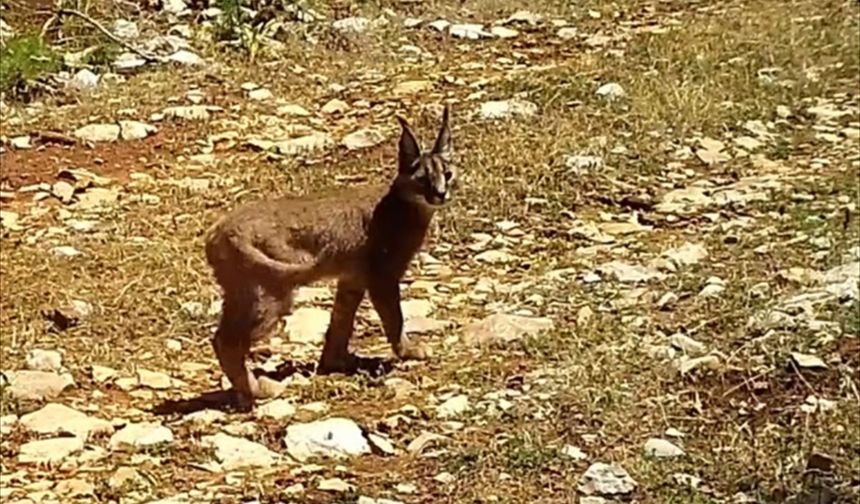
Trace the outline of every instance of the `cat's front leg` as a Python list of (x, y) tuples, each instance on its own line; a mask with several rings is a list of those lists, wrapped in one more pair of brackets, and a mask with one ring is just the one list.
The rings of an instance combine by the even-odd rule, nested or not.
[(400, 301), (399, 281), (395, 280), (375, 278), (369, 287), (369, 292), (372, 303), (382, 322), (384, 331), (395, 355), (404, 360), (423, 360), (432, 357), (432, 353), (428, 347), (416, 341), (403, 332), (404, 324)]

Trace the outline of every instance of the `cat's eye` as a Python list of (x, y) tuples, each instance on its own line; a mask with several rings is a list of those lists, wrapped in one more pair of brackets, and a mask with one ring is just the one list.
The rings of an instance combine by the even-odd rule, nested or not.
[(446, 171), (445, 173), (444, 171), (444, 177), (446, 181), (450, 181), (453, 175), (454, 174), (450, 171)]

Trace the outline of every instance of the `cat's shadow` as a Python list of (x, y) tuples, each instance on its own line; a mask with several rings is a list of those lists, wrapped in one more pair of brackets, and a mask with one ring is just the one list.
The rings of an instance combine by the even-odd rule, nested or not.
[[(154, 406), (151, 411), (154, 415), (168, 415), (177, 414), (184, 415), (208, 409), (223, 411), (235, 411), (246, 412), (248, 408), (241, 408), (236, 396), (232, 390), (215, 390), (202, 393), (189, 399), (167, 399)], [(381, 357), (366, 357), (356, 356), (352, 365), (341, 374), (349, 376), (361, 374), (376, 378), (386, 375), (394, 368), (394, 360)], [(289, 360), (279, 365), (274, 372), (264, 372), (258, 369), (253, 372), (258, 378), (264, 376), (277, 381), (281, 381), (297, 374), (310, 378), (316, 375), (316, 364)]]

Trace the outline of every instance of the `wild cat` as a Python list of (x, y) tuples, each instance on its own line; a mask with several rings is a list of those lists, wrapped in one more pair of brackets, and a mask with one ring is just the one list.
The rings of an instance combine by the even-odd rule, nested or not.
[(451, 135), (449, 127), (449, 109), (445, 106), (435, 143), (429, 152), (423, 152), (407, 122), (397, 116), (401, 128), (396, 177), (386, 186), (353, 188), (334, 194), (257, 201), (238, 208), (223, 217), (209, 229), (206, 235), (206, 257), (223, 292), (223, 307), (220, 321), (213, 340), (214, 349), (223, 372), (230, 380), (240, 407), (249, 409), (260, 395), (255, 377), (248, 370), (246, 360), (252, 345), (270, 334), (281, 317), (290, 314), (294, 288), (327, 278), (337, 278), (335, 301), (317, 369), (318, 373), (344, 372), (354, 368), (356, 358), (348, 349), (357, 309), (366, 292), (382, 322), (384, 331), (394, 353), (401, 359), (424, 359), (431, 356), (428, 349), (403, 333), (404, 322), (401, 310), (399, 283), (413, 257), (422, 245), (434, 214), (449, 202), (457, 181), (457, 172), (451, 160)]

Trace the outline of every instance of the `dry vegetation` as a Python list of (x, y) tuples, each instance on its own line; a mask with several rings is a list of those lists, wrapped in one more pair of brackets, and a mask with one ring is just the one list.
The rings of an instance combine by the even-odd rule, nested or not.
[[(609, 503), (857, 502), (860, 497), (860, 305), (857, 300), (860, 145), (860, 12), (855, 1), (778, 0), (577, 2), (476, 0), (464, 2), (384, 2), (357, 6), (313, 5), (327, 20), (291, 25), (278, 46), (208, 43), (193, 16), (186, 17), (204, 66), (150, 66), (86, 93), (32, 91), (30, 103), (8, 93), (1, 113), (4, 142), (27, 133), (36, 145), (24, 150), (5, 144), (3, 153), (0, 330), (3, 371), (20, 370), (33, 349), (59, 350), (77, 385), (52, 400), (122, 426), (122, 421), (162, 421), (173, 431), (174, 441), (132, 454), (111, 450), (87, 462), (70, 457), (51, 468), (21, 462), (20, 446), (41, 437), (16, 424), (2, 429), (0, 490), (3, 502), (143, 502), (176, 496), (175, 502), (355, 502), (360, 495), (412, 503), (446, 502), (588, 503), (576, 486), (593, 462), (611, 462), (624, 468), (639, 484), (627, 495), (605, 496)], [(178, 413), (157, 417), (150, 410), (165, 400), (188, 399), (221, 386), (209, 339), (218, 315), (209, 306), (219, 298), (202, 253), (201, 233), (223, 212), (249, 199), (385, 180), (394, 170), (395, 113), (405, 115), (428, 139), (441, 103), (452, 104), (455, 148), (463, 179), (455, 202), (440, 215), (426, 253), (413, 267), (406, 298), (430, 300), (433, 318), (454, 321), (454, 326), (425, 336), (439, 357), (423, 365), (396, 364), (385, 376), (315, 376), (282, 392), (298, 406), (322, 400), (329, 410), (275, 421), (232, 412), (221, 423), (190, 427)], [(324, 459), (304, 473), (295, 462), (245, 473), (204, 470), (214, 457), (200, 437), (251, 420), (258, 428), (245, 436), (283, 454), (285, 425), (327, 416), (346, 416), (370, 431), (386, 430), (398, 451), (395, 455), (367, 454), (343, 462)], [(223, 108), (204, 121), (163, 120), (150, 138), (65, 146), (38, 140), (45, 131), (69, 134), (85, 124), (149, 118), (170, 105), (187, 105), (193, 88), (205, 103)], [(336, 144), (299, 156), (256, 152), (243, 141), (285, 123), (303, 124), (337, 139), (362, 127), (378, 128), (388, 137), (378, 145), (352, 151)], [(516, 313), (552, 318), (554, 329), (476, 350), (459, 339), (468, 324), (494, 313)], [(815, 306), (810, 319), (789, 309), (789, 324), (755, 325), (749, 320), (789, 298), (830, 284), (820, 274), (842, 264), (853, 277), (853, 294)], [(56, 183), (59, 170), (81, 167), (108, 178), (119, 199), (97, 209), (62, 203), (50, 187), (24, 192), (29, 184)], [(520, 33), (511, 39), (462, 40), (425, 26), (404, 28), (404, 16), (490, 24), (524, 8), (544, 17), (538, 25), (510, 25)], [(183, 380), (164, 390), (95, 382), (92, 365), (112, 367), (124, 378), (146, 368)], [(291, 362), (310, 370), (320, 347), (296, 348), (282, 332), (257, 361)], [(387, 356), (384, 338), (366, 303), (355, 343), (360, 353)], [(537, 113), (491, 121), (477, 114), (482, 102), (515, 98), (533, 103)], [(638, 284), (620, 281), (601, 268), (612, 261), (659, 268), (660, 276)], [(92, 305), (93, 313), (64, 330), (44, 315), (76, 298)], [(708, 203), (666, 210), (667, 193), (708, 186)], [(679, 332), (703, 344), (704, 364), (683, 375), (677, 369), (697, 353), (668, 343)], [(688, 243), (703, 247), (708, 255), (660, 269), (662, 253)], [(56, 52), (79, 50), (95, 32), (83, 22), (64, 40), (49, 31)], [(390, 20), (358, 34), (337, 31), (330, 21), (349, 15)], [(435, 417), (439, 402), (463, 393), (471, 406), (452, 423)], [(660, 459), (643, 454), (648, 438), (664, 438), (683, 448), (684, 456)], [(3, 394), (2, 415), (24, 415), (47, 402), (16, 398)], [(172, 26), (157, 10), (140, 13), (141, 39)], [(445, 434), (448, 439), (414, 455), (405, 449), (422, 432)], [(133, 15), (108, 1), (87, 10), (110, 26), (111, 16)], [(321, 478), (347, 480), (355, 490), (341, 493), (317, 489)], [(252, 101), (241, 85), (248, 81), (271, 90), (272, 99)], [(76, 497), (51, 481), (83, 480), (93, 487)], [(272, 118), (283, 103), (303, 106), (312, 116)], [(817, 354), (827, 368), (804, 369), (790, 353)], [(135, 467), (139, 480), (122, 485), (109, 478), (125, 466)], [(614, 81), (627, 95), (611, 100), (596, 94), (597, 88)], [(12, 1), (0, 14), (17, 30), (25, 22)], [(396, 94), (399, 82), (429, 80), (428, 90)], [(326, 114), (319, 109), (335, 97), (350, 105), (344, 114)], [(814, 453), (832, 461), (832, 470), (818, 473), (807, 466)], [(566, 19), (580, 35), (561, 39), (553, 19)], [(476, 259), (486, 248), (505, 251), (498, 264)], [(703, 297), (710, 276), (722, 279), (724, 291)], [(570, 155), (592, 156), (603, 161), (577, 168)], [(94, 437), (87, 444), (107, 449), (107, 437)], [(56, 247), (71, 247), (82, 254), (69, 258)], [(586, 453), (582, 461), (569, 455), (572, 445)], [(616, 231), (632, 220), (646, 227)], [(330, 307), (327, 297), (303, 305)], [(76, 199), (94, 190), (80, 187)]]

